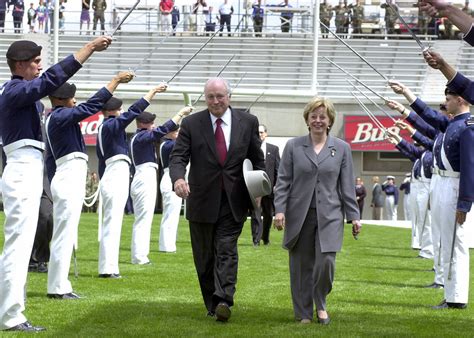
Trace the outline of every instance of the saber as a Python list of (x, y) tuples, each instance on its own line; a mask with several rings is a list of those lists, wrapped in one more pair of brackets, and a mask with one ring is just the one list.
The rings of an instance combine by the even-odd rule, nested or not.
[(452, 242), (450, 258), (448, 273), (448, 280), (451, 280), (452, 278), (452, 269), (454, 253), (455, 242), (457, 231), (457, 222), (455, 219), (454, 226), (453, 237)]
[(247, 74), (247, 72), (245, 72), (240, 78), (236, 84), (232, 89), (231, 92), (233, 92), (239, 85), (243, 79)]
[(394, 9), (392, 4), (387, 4), (391, 10), (395, 13), (398, 18), (405, 26), (408, 31), (419, 46), (421, 48), (423, 53), (429, 50), (430, 48), (422, 43), (421, 41), (414, 32), (405, 21), (398, 11)]
[(147, 60), (151, 57), (158, 48), (158, 47), (164, 43), (168, 37), (175, 33), (178, 27), (184, 20), (181, 20), (172, 31), (168, 32), (165, 37), (158, 42), (158, 43), (150, 53), (144, 58), (143, 58), (137, 66), (131, 69), (133, 73), (137, 73), (136, 72), (144, 63)]
[(110, 35), (110, 37), (113, 37), (115, 33), (119, 30), (121, 26), (131, 13), (138, 5), (141, 0), (137, 0), (136, 2), (125, 15), (118, 25), (117, 25), (113, 31)]
[(384, 133), (385, 135), (387, 132), (387, 130), (374, 114), (370, 111), (360, 99), (356, 96), (354, 92), (350, 91), (353, 96), (358, 102), (361, 107), (369, 117)]
[(376, 92), (364, 83), (338, 65), (337, 64), (326, 57), (324, 56), (325, 59), (329, 62), (335, 66), (340, 70), (351, 77), (357, 82), (363, 86), (375, 95), (385, 101), (389, 101), (386, 98)]
[[(233, 54), (232, 56), (221, 69), (215, 77), (219, 77), (226, 68), (229, 65), (236, 55), (237, 54)], [(202, 92), (198, 98), (192, 103), (192, 106), (194, 106), (201, 98), (204, 94), (204, 92)]]
[(249, 112), (251, 107), (257, 102), (258, 102), (261, 97), (265, 94), (265, 91), (261, 93), (250, 105), (246, 110), (245, 113)]
[(384, 80), (389, 81), (389, 79), (375, 68), (372, 64), (361, 55), (349, 45), (334, 32), (327, 26), (322, 22), (319, 19), (320, 24), (324, 27), (335, 37), (348, 48), (355, 54), (371, 68), (384, 79)]
[(395, 123), (396, 123), (396, 120), (386, 111), (378, 104), (363, 92), (349, 80), (347, 80), (353, 87), (354, 88), (356, 89), (367, 99), (378, 108), (388, 117)]
[(217, 30), (192, 56), (188, 59), (185, 63), (166, 83), (170, 83), (192, 60), (202, 51), (205, 47), (219, 32), (219, 30)]

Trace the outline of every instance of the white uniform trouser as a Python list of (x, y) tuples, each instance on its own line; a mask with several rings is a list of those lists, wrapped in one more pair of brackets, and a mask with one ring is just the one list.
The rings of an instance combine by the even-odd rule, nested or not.
[(182, 199), (176, 195), (172, 188), (172, 184), (168, 169), (166, 168), (160, 184), (160, 190), (162, 194), (163, 208), (162, 218), (160, 228), (159, 251), (170, 252), (176, 252), (176, 238), (182, 203)]
[(405, 194), (404, 205), (405, 208), (405, 200), (409, 202), (409, 206), (411, 209), (411, 213), (414, 217), (411, 217), (412, 232), (411, 241), (411, 247), (414, 249), (420, 249), (419, 232), (417, 228), (417, 217), (418, 213), (416, 201), (418, 188), (418, 180), (412, 179), (410, 187), (412, 192), (408, 195), (409, 199)]
[(474, 212), (472, 208), (471, 210), (466, 216), (465, 229), (466, 227), (466, 235), (468, 242), (469, 248), (474, 248)]
[(385, 205), (386, 219), (389, 220), (397, 220), (397, 205), (395, 205), (395, 197), (392, 195), (387, 195), (385, 201)]
[(85, 193), (85, 188), (87, 172), (87, 161), (82, 158), (74, 158), (63, 163), (58, 166), (51, 183), (51, 191), (53, 199), (53, 216), (54, 222), (53, 233), (51, 243), (51, 253), (48, 272), (48, 294), (64, 294), (72, 292), (72, 287), (68, 278), (72, 253), (77, 237), (78, 229)]
[(170, 31), (171, 23), (171, 14), (161, 14), (161, 17), (162, 31)]
[(431, 181), (430, 188), (430, 196), (431, 218), (432, 241), (433, 245), (433, 251), (434, 265), (435, 273), (434, 282), (438, 284), (444, 285), (444, 275), (441, 248), (441, 236), (442, 220), (440, 215), (445, 211), (439, 206), (442, 206), (444, 202), (444, 197), (441, 195), (442, 191), (440, 185), (443, 185), (442, 178), (438, 175), (433, 174)]
[(119, 258), (120, 239), (124, 210), (128, 198), (129, 188), (129, 163), (124, 160), (117, 160), (107, 165), (100, 184), (100, 189), (103, 211), (103, 219), (99, 250), (99, 274), (119, 274), (119, 268), (118, 264)]
[(131, 253), (131, 260), (132, 264), (145, 264), (149, 262), (148, 256), (150, 249), (150, 243), (151, 231), (157, 192), (157, 172), (156, 167), (152, 166), (148, 163), (136, 166), (136, 171), (131, 186), (131, 196), (133, 203), (135, 219), (132, 230)]
[(416, 215), (412, 218), (416, 219), (417, 239), (418, 243), (417, 243), (421, 250), (420, 249), (419, 255), (426, 258), (433, 259), (433, 246), (431, 230), (431, 213), (428, 208), (430, 191), (430, 184), (429, 180), (417, 181), (417, 186), (416, 195), (414, 199), (414, 203), (416, 206)]
[(23, 314), (25, 307), (25, 288), (29, 261), (36, 231), (39, 211), (40, 200), (43, 188), (43, 156), (41, 151), (32, 147), (25, 147), (14, 150), (8, 154), (7, 164), (3, 173), (2, 186), (5, 218), (4, 233), (5, 238), (2, 255), (0, 259), (0, 331), (25, 322), (26, 318)]
[(411, 198), (411, 194), (414, 192), (412, 191), (411, 190), (410, 194), (404, 194), (403, 198), (404, 216), (405, 220), (409, 221), (410, 220), (412, 219), (412, 215)]
[[(436, 209), (437, 215), (441, 222), (441, 249), (444, 274), (444, 286), (445, 298), (447, 302), (458, 303), (468, 303), (469, 281), (469, 251), (465, 234), (465, 225), (455, 224), (455, 218), (459, 188), (459, 178), (445, 177), (440, 177), (441, 184), (438, 185), (436, 193), (441, 196), (442, 205), (433, 206), (433, 213)], [(451, 269), (451, 275), (448, 274)]]

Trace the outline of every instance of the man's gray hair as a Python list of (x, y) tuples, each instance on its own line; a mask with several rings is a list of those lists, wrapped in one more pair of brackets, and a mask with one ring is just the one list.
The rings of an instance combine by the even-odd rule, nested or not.
[(223, 83), (226, 89), (228, 95), (231, 96), (231, 87), (228, 81), (225, 79), (221, 77), (212, 77), (214, 78), (209, 78), (206, 82), (204, 89), (204, 92), (206, 92), (206, 90), (209, 84), (216, 82), (218, 82)]

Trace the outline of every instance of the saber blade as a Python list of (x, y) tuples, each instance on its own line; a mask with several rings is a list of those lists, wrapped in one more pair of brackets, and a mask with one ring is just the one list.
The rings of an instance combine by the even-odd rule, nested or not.
[(387, 133), (387, 130), (374, 114), (370, 111), (360, 99), (356, 96), (354, 92), (350, 91), (353, 96), (358, 102), (358, 103), (364, 111), (375, 124), (385, 133)]
[(390, 9), (395, 13), (398, 18), (405, 27), (407, 30), (411, 35), (418, 45), (419, 45), (423, 52), (427, 51), (429, 48), (421, 42), (421, 41), (414, 32), (409, 26), (400, 14), (399, 11), (395, 10), (391, 4), (388, 4)]
[(117, 32), (128, 17), (138, 5), (141, 0), (137, 0), (136, 2), (125, 15), (118, 25), (117, 25), (113, 31), (110, 35), (112, 37)]
[(334, 32), (327, 26), (322, 22), (320, 20), (320, 24), (324, 27), (335, 37), (349, 49), (363, 61), (386, 81), (390, 81), (389, 80), (385, 75), (380, 72), (366, 59), (361, 55)]
[(367, 85), (358, 79), (353, 75), (345, 70), (337, 64), (326, 57), (324, 57), (326, 60), (335, 66), (340, 70), (355, 80), (355, 81), (363, 86), (375, 95), (385, 101), (387, 101), (387, 99), (381, 95), (376, 92)]
[(246, 111), (246, 113), (250, 111), (250, 109), (254, 104), (258, 102), (261, 97), (263, 97), (263, 96), (265, 93), (265, 91), (261, 93), (250, 105), (246, 110), (245, 113)]
[(198, 49), (180, 68), (166, 83), (168, 83), (168, 84), (179, 74), (205, 47), (219, 32), (219, 29)]

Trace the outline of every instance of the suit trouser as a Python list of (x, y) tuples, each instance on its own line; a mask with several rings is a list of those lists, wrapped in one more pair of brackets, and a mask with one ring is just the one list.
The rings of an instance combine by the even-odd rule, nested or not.
[(38, 222), (30, 261), (37, 262), (49, 262), (50, 256), (50, 242), (52, 237), (53, 227), (53, 203), (46, 194), (44, 190), (43, 191), (40, 202)]
[(78, 234), (78, 229), (85, 193), (85, 188), (87, 172), (87, 161), (82, 158), (75, 158), (58, 165), (54, 176), (51, 183), (51, 191), (53, 199), (53, 217), (54, 221), (53, 234), (51, 242), (51, 254), (48, 272), (48, 294), (64, 294), (72, 292), (72, 286), (68, 278), (72, 253)]
[(385, 205), (386, 219), (389, 220), (397, 220), (397, 205), (395, 205), (395, 199), (393, 195), (387, 195), (385, 201)]
[(269, 235), (273, 219), (274, 207), (273, 202), (273, 198), (267, 196), (263, 196), (261, 200), (261, 216), (263, 217), (258, 217), (256, 211), (252, 211), (251, 223), (252, 231), (253, 242), (256, 243), (260, 242), (262, 239), (265, 245), (269, 243)]
[(438, 284), (444, 285), (443, 257), (441, 251), (441, 241), (442, 219), (440, 215), (443, 213), (443, 208), (444, 198), (441, 194), (441, 190), (440, 186), (443, 184), (442, 179), (439, 175), (433, 175), (430, 186), (430, 196), (431, 218), (431, 224), (433, 249), (434, 265), (435, 273), (434, 282)]
[(231, 31), (231, 16), (230, 14), (220, 15), (220, 27), (219, 31), (222, 32), (224, 28), (224, 25), (226, 25), (228, 33), (232, 32)]
[(372, 207), (372, 219), (375, 220), (381, 220), (382, 218), (382, 207)]
[(228, 201), (223, 190), (217, 223), (209, 223), (189, 222), (192, 248), (194, 261), (205, 305), (208, 311), (213, 311), (220, 301), (224, 301), (231, 307), (234, 302), (235, 286), (237, 281), (238, 261), (238, 257), (237, 242), (243, 226), (243, 222), (236, 222), (234, 218)]
[(172, 184), (168, 169), (166, 168), (160, 183), (160, 189), (162, 196), (163, 209), (160, 227), (159, 244), (159, 251), (170, 252), (176, 252), (176, 242), (177, 232), (181, 210), (182, 203), (182, 199), (176, 195), (172, 188)]
[(103, 216), (102, 230), (99, 249), (99, 274), (119, 274), (119, 256), (120, 240), (124, 209), (126, 203), (128, 198), (129, 188), (129, 163), (124, 160), (118, 160), (107, 165), (100, 184), (100, 191), (102, 200)]
[(412, 203), (416, 205), (416, 214), (413, 219), (416, 219), (416, 224), (418, 245), (421, 249), (419, 255), (423, 257), (433, 259), (433, 246), (431, 228), (431, 213), (429, 209), (428, 210), (430, 187), (430, 181), (418, 181), (417, 186), (416, 194), (414, 197), (414, 203)]
[(291, 290), (295, 319), (313, 319), (314, 304), (317, 310), (326, 310), (326, 297), (331, 291), (334, 278), (336, 253), (332, 252), (322, 253), (318, 229), (316, 209), (310, 208), (307, 214), (295, 246), (289, 252), (290, 280)]
[(23, 314), (25, 307), (25, 286), (29, 261), (37, 225), (39, 205), (42, 191), (43, 175), (43, 156), (41, 151), (32, 147), (23, 147), (9, 153), (7, 163), (3, 173), (2, 185), (4, 209), (5, 214), (4, 233), (5, 238), (2, 255), (0, 261), (0, 330), (9, 328), (25, 322), (26, 318)]
[(464, 225), (455, 224), (455, 218), (459, 188), (459, 178), (441, 177), (441, 182), (436, 193), (443, 197), (441, 200), (442, 204), (433, 206), (433, 213), (436, 209), (437, 216), (441, 222), (441, 249), (444, 274), (444, 288), (445, 298), (447, 302), (456, 303), (467, 303), (469, 292), (469, 250), (465, 234), (466, 229)]
[(136, 171), (131, 186), (131, 190), (130, 194), (132, 199), (135, 219), (132, 229), (131, 254), (131, 260), (132, 264), (145, 264), (149, 262), (148, 256), (150, 249), (150, 243), (151, 231), (157, 192), (157, 174), (156, 167), (152, 166), (148, 163), (136, 166)]

